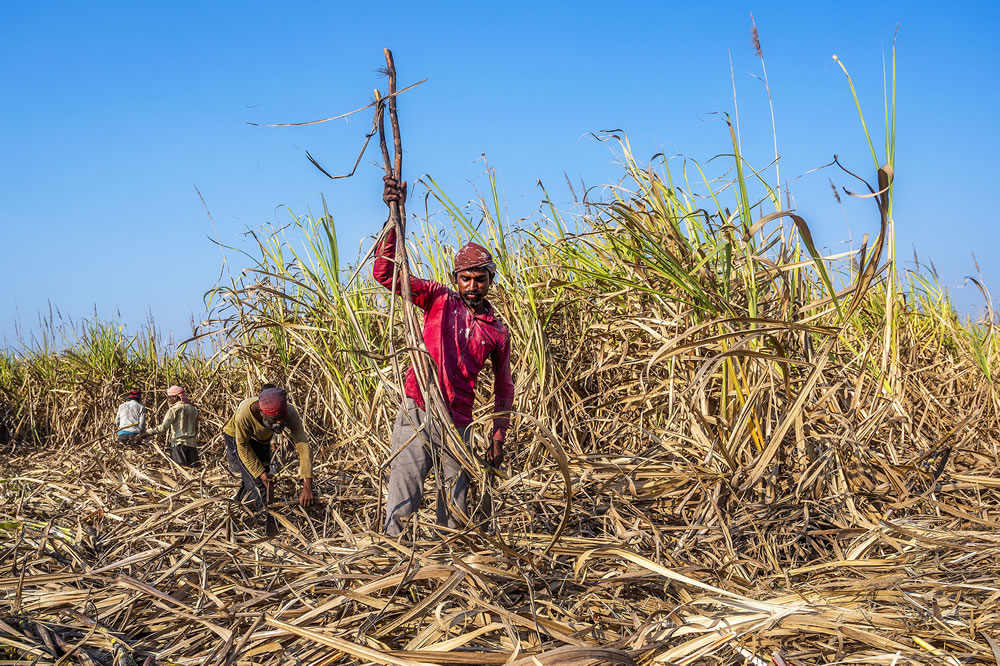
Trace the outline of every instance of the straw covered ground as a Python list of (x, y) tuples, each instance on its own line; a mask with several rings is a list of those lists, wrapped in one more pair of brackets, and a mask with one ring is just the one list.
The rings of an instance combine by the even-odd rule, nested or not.
[[(49, 663), (74, 654), (66, 663), (110, 663), (115, 658), (156, 656), (157, 663), (545, 663), (738, 663), (778, 655), (789, 665), (841, 660), (862, 663), (934, 663), (933, 648), (963, 663), (993, 663), (992, 638), (1000, 628), (995, 609), (1000, 545), (994, 522), (1000, 478), (979, 476), (950, 463), (940, 482), (914, 489), (906, 500), (884, 502), (899, 512), (887, 519), (849, 504), (869, 505), (871, 492), (844, 495), (831, 489), (821, 501), (796, 500), (794, 483), (783, 484), (772, 502), (727, 501), (725, 484), (697, 462), (683, 463), (679, 453), (661, 445), (633, 454), (571, 456), (575, 500), (569, 530), (549, 549), (562, 501), (558, 470), (541, 465), (502, 493), (511, 506), (500, 509), (502, 534), (469, 533), (403, 545), (367, 532), (379, 500), (350, 459), (331, 459), (320, 467), (321, 504), (307, 511), (285, 504), (276, 509), (284, 529), (281, 538), (266, 541), (229, 499), (236, 484), (217, 464), (194, 476), (148, 450), (125, 451), (98, 445), (9, 458), (19, 476), (4, 483), (2, 587), (8, 607), (0, 627), (10, 657)], [(904, 485), (922, 474), (895, 471)]]
[[(340, 266), (332, 219), (303, 217), (258, 239), (257, 265), (211, 294), (218, 356), (165, 355), (150, 334), (130, 337), (115, 327), (93, 324), (61, 352), (42, 348), (0, 355), (0, 409), (10, 436), (0, 460), (0, 663), (310, 664), (634, 664), (997, 663), (1000, 652), (1000, 475), (995, 317), (963, 321), (933, 278), (918, 268), (902, 274), (893, 247), (891, 154), (862, 190), (876, 230), (866, 245), (833, 258), (815, 248), (806, 221), (783, 209), (779, 192), (749, 170), (734, 137), (729, 170), (702, 181), (698, 196), (676, 186), (666, 163), (639, 167), (622, 137), (622, 184), (581, 205), (572, 220), (547, 207), (520, 230), (508, 228), (494, 178), (471, 206), (456, 206), (431, 179), (424, 180), (429, 198), (455, 227), (447, 237), (434, 216), (409, 221), (410, 262), (417, 273), (443, 278), (454, 241), (471, 237), (495, 249), (502, 279), (491, 299), (512, 332), (517, 393), (508, 464), (497, 474), (477, 468), (474, 522), (462, 530), (437, 534), (426, 506), (412, 540), (397, 542), (378, 535), (389, 431), (399, 400), (398, 368), (406, 335), (401, 314), (364, 270)], [(280, 476), (279, 537), (265, 540), (247, 512), (230, 500), (237, 486), (222, 464), (219, 430), (233, 407), (264, 380), (286, 385), (313, 438), (319, 502), (307, 511), (297, 506), (292, 475)], [(205, 468), (191, 472), (172, 464), (159, 441), (124, 450), (111, 442), (111, 418), (124, 388), (146, 388), (152, 414), (163, 414), (162, 389), (183, 382), (202, 414)], [(481, 450), (489, 408), (486, 380), (475, 447)]]

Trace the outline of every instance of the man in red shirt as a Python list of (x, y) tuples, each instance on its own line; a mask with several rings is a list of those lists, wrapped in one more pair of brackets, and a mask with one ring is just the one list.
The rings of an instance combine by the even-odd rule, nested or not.
[[(514, 396), (510, 365), (510, 335), (505, 325), (497, 319), (486, 297), (495, 277), (496, 267), (488, 250), (471, 242), (456, 253), (452, 280), (457, 292), (438, 282), (410, 277), (411, 301), (425, 312), (423, 338), (437, 371), (437, 379), (452, 420), (451, 424), (441, 424), (428, 417), (413, 368), (408, 369), (405, 384), (405, 396), (393, 428), (387, 509), (384, 531), (392, 537), (402, 532), (402, 520), (419, 509), (425, 480), (435, 456), (439, 459), (442, 478), (437, 480), (437, 523), (453, 528), (460, 527), (450, 507), (467, 516), (468, 475), (445, 447), (442, 427), (455, 427), (465, 441), (469, 442), (477, 378), (487, 360), (491, 360), (494, 376), (494, 416), (490, 444), (484, 457), (489, 464), (499, 467), (504, 457), (503, 446)], [(392, 291), (396, 242), (395, 229), (390, 229), (377, 249), (373, 273), (379, 283)], [(383, 198), (386, 204), (405, 201), (407, 186), (386, 175)], [(402, 293), (397, 283), (395, 293)]]

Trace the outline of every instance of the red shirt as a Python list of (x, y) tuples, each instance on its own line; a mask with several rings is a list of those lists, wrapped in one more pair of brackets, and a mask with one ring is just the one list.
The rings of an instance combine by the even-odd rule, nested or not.
[[(510, 337), (506, 326), (495, 318), (492, 306), (484, 301), (486, 312), (477, 314), (464, 303), (459, 294), (440, 283), (410, 276), (410, 286), (413, 303), (425, 311), (423, 335), (424, 341), (437, 368), (439, 384), (455, 425), (462, 428), (472, 422), (477, 378), (487, 359), (491, 359), (494, 376), (494, 408), (496, 412), (508, 412), (513, 406), (514, 389), (510, 366)], [(376, 252), (373, 275), (380, 284), (391, 290), (392, 286), (396, 241), (395, 230), (391, 228)], [(416, 379), (414, 370), (411, 366), (406, 374), (405, 393), (423, 409), (424, 403)], [(493, 439), (503, 440), (509, 424), (509, 416), (494, 416)], [(396, 294), (402, 293), (397, 284)]]

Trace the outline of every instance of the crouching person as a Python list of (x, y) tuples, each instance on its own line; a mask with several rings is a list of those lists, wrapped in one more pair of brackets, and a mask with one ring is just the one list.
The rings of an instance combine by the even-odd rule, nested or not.
[(185, 467), (200, 467), (197, 445), (198, 411), (188, 398), (183, 387), (174, 385), (167, 390), (168, 409), (161, 424), (145, 430), (144, 436), (150, 436), (162, 433), (167, 433), (167, 442), (170, 447), (170, 457), (178, 464)]
[(116, 414), (117, 436), (119, 444), (136, 444), (143, 439), (142, 434), (145, 429), (146, 419), (146, 411), (142, 401), (142, 392), (138, 390), (133, 390), (128, 393), (125, 402), (119, 406)]
[(248, 498), (256, 510), (264, 511), (266, 533), (270, 536), (277, 532), (272, 516), (267, 513), (267, 507), (273, 499), (272, 487), (273, 477), (269, 472), (273, 452), (278, 443), (272, 439), (287, 428), (299, 457), (299, 474), (303, 481), (303, 488), (299, 496), (299, 505), (310, 506), (314, 500), (312, 485), (312, 455), (301, 417), (294, 407), (288, 404), (286, 390), (279, 388), (266, 388), (257, 397), (243, 400), (234, 414), (225, 425), (223, 430), (228, 465), (231, 471), (242, 478), (242, 486), (235, 498), (238, 502)]

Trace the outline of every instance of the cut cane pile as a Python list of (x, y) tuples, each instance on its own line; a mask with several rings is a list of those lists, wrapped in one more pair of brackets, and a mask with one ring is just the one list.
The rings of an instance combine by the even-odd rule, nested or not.
[[(2, 406), (13, 438), (2, 460), (0, 488), (0, 662), (211, 664), (386, 664), (997, 663), (1000, 637), (1000, 490), (996, 340), (992, 312), (979, 322), (962, 321), (932, 280), (918, 272), (895, 278), (887, 196), (866, 200), (880, 216), (872, 245), (838, 261), (819, 256), (802, 219), (772, 215), (748, 195), (741, 176), (713, 194), (735, 202), (712, 213), (670, 185), (666, 173), (638, 167), (625, 151), (626, 183), (569, 222), (551, 209), (529, 231), (511, 232), (489, 196), (473, 211), (455, 206), (429, 181), (460, 235), (496, 248), (502, 277), (493, 300), (513, 335), (518, 398), (507, 467), (498, 475), (477, 472), (473, 522), (466, 530), (437, 532), (427, 503), (407, 541), (379, 536), (388, 438), (400, 391), (390, 357), (404, 358), (400, 318), (390, 319), (385, 291), (338, 263), (332, 223), (326, 216), (259, 239), (260, 265), (215, 295), (220, 354), (213, 359), (166, 357), (109, 328), (95, 329), (70, 351), (1, 357)], [(231, 409), (265, 380), (284, 383), (314, 438), (318, 505), (301, 509), (292, 473), (281, 475), (274, 510), (282, 533), (266, 540), (253, 516), (230, 500), (238, 483), (223, 467), (218, 431)], [(182, 382), (202, 412), (204, 469), (187, 471), (168, 461), (159, 442), (123, 449), (112, 443), (108, 424), (122, 387), (161, 390)], [(420, 273), (443, 278), (450, 245), (411, 222), (411, 258)], [(484, 379), (478, 448), (489, 416), (489, 371)], [(149, 403), (152, 418), (164, 411), (159, 397)]]

